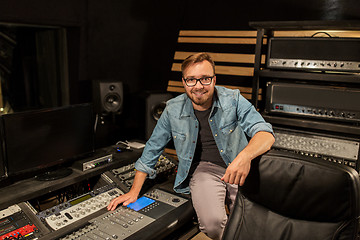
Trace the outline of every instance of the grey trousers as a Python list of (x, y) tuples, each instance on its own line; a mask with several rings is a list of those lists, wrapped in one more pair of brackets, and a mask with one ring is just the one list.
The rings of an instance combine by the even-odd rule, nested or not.
[(220, 181), (225, 172), (225, 168), (209, 162), (200, 162), (193, 174), (189, 184), (191, 195), (193, 205), (198, 218), (199, 226), (200, 230), (212, 239), (221, 239), (228, 217), (226, 211), (225, 206), (226, 204), (230, 212), (233, 208), (238, 188), (238, 185), (230, 184)]

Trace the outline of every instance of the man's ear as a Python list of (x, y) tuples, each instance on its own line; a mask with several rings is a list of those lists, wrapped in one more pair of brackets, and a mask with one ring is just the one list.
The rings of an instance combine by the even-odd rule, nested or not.
[(185, 88), (186, 83), (185, 85), (185, 81), (183, 77), (182, 78), (182, 83)]

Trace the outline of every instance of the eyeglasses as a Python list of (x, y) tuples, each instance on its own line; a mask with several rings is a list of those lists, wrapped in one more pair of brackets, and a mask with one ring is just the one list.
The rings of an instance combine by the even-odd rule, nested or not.
[(201, 84), (205, 86), (206, 85), (210, 85), (212, 81), (212, 80), (215, 76), (215, 75), (213, 76), (207, 76), (199, 78), (187, 78), (185, 79), (184, 77), (185, 84), (189, 87), (194, 87), (197, 83), (199, 80)]

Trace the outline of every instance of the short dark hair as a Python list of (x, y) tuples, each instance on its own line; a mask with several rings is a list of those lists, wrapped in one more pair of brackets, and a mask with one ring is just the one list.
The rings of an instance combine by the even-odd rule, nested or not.
[(214, 74), (215, 74), (215, 64), (211, 57), (208, 53), (202, 52), (188, 56), (185, 60), (184, 60), (181, 66), (182, 75), (186, 69), (190, 66), (196, 63), (202, 62), (204, 61), (208, 61), (212, 66)]

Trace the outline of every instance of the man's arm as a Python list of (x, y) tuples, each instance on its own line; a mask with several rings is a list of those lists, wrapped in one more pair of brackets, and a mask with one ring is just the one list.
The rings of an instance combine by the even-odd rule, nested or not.
[(241, 151), (227, 168), (225, 173), (221, 180), (228, 183), (233, 184), (238, 184), (243, 185), (248, 174), (250, 170), (251, 164), (252, 159), (253, 159), (269, 150), (275, 141), (273, 134), (268, 132), (260, 131), (255, 134), (250, 140), (247, 146)]
[(136, 171), (134, 179), (133, 184), (129, 192), (125, 194), (113, 199), (109, 204), (107, 208), (110, 211), (115, 210), (117, 206), (118, 205), (122, 203), (125, 206), (136, 201), (148, 174), (140, 171)]

